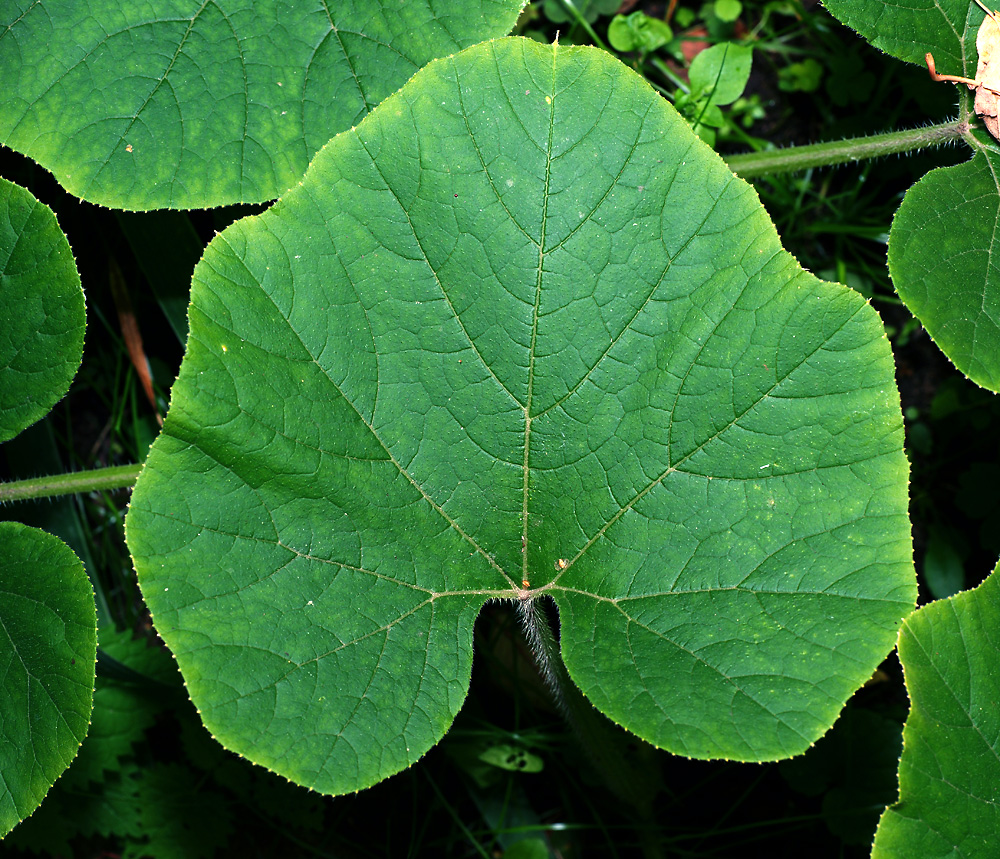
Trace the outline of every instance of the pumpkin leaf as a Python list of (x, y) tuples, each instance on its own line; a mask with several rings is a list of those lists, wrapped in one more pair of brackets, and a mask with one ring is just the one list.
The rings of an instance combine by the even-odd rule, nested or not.
[(212, 241), (194, 274), (188, 347), (165, 424), (136, 487), (125, 527), (145, 599), (208, 729), (227, 747), (319, 792), (356, 791), (412, 764), (445, 734), (468, 692), (475, 616), (487, 600), (553, 598), (560, 612), (562, 659), (585, 696), (612, 719), (656, 745), (687, 756), (766, 760), (800, 753), (830, 727), (846, 700), (887, 653), (915, 597), (900, 413), (888, 344), (878, 316), (856, 292), (808, 275), (782, 247), (758, 199), (640, 78), (605, 53), (504, 38), (431, 64), (356, 127), (327, 144), (300, 185), (264, 214), (237, 222)]
[(925, 53), (933, 52), (939, 72), (974, 76), (977, 65), (975, 47), (977, 33), (985, 14), (973, 0), (918, 0), (905, 4), (895, 4), (879, 0), (825, 0), (824, 5), (837, 19), (855, 30), (871, 44), (899, 59), (923, 66)]
[(1000, 391), (1000, 274), (993, 259), (992, 238), (1000, 222), (1000, 182), (996, 176), (1000, 165), (1000, 154), (984, 149), (967, 163), (930, 171), (907, 192), (891, 227), (888, 254), (890, 272), (901, 299), (955, 366), (973, 381), (993, 391)]
[(872, 854), (873, 859), (896, 857), (987, 857), (996, 851), (996, 833), (1000, 827), (1000, 693), (1000, 575), (996, 570), (977, 588), (924, 606), (906, 620), (900, 633), (899, 653), (912, 706), (903, 733), (903, 751), (899, 768), (900, 801), (885, 811), (879, 825)]
[(8, 441), (47, 413), (66, 392), (81, 362), (85, 327), (85, 305), (79, 277), (69, 244), (52, 211), (23, 188), (0, 178), (0, 319), (4, 320), (0, 338), (0, 442)]
[(96, 655), (96, 614), (93, 591), (80, 560), (63, 542), (49, 533), (13, 522), (0, 522), (0, 687), (0, 837), (35, 810), (53, 783), (72, 761), (86, 735), (92, 711)]
[(289, 0), (240, 0), (223, 4), (161, 4), (154, 10), (142, 4), (54, 0), (19, 10), (14, 5), (0, 22), (0, 66), (6, 73), (0, 100), (0, 142), (38, 161), (72, 194), (94, 203), (121, 209), (193, 208), (271, 200), (299, 180), (316, 151), (333, 135), (353, 125), (429, 60), (511, 30), (523, 0), (409, 0), (349, 0), (312, 6)]

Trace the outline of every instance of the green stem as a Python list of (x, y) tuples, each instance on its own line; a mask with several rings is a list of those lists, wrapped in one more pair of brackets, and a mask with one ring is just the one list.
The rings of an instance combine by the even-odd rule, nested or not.
[(854, 138), (823, 143), (728, 156), (725, 161), (733, 172), (745, 179), (857, 161), (887, 155), (901, 153), (953, 142), (963, 138), (970, 129), (966, 120), (958, 119), (944, 124), (859, 138)]
[(119, 489), (131, 487), (135, 482), (143, 465), (126, 465), (15, 481), (0, 484), (0, 503), (95, 491)]
[[(587, 701), (569, 676), (547, 617), (535, 598), (520, 600), (518, 607), (523, 630), (534, 655), (538, 669), (557, 706), (607, 786), (615, 794), (644, 821), (650, 820), (657, 780), (655, 774), (636, 756), (636, 747), (643, 744), (606, 718)], [(658, 855), (660, 851), (653, 845), (643, 845), (646, 856)]]
[(608, 47), (601, 38), (600, 38), (572, 0), (558, 0), (562, 6), (588, 34), (593, 41), (595, 45), (604, 50), (610, 52)]
[[(675, 73), (658, 57), (652, 56), (646, 60), (680, 91), (686, 94), (690, 92), (690, 86)], [(671, 94), (671, 101), (673, 101), (673, 94)]]

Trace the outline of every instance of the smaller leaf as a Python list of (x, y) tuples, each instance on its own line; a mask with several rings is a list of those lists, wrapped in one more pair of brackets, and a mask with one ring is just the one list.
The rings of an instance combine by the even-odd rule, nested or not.
[(509, 771), (531, 773), (541, 772), (544, 768), (544, 762), (542, 758), (529, 752), (523, 747), (510, 744), (498, 744), (490, 747), (479, 755), (480, 760), (498, 768)]
[(714, 13), (719, 20), (728, 23), (735, 22), (739, 17), (742, 11), (742, 3), (738, 0), (716, 0), (714, 7)]
[(964, 586), (964, 569), (961, 556), (945, 532), (936, 529), (931, 531), (925, 556), (923, 574), (928, 587), (935, 599), (945, 599), (961, 591)]
[(51, 210), (23, 188), (0, 178), (0, 387), (0, 442), (9, 440), (45, 415), (66, 392), (81, 362), (85, 323), (84, 297), (71, 249)]
[(13, 522), (0, 522), (0, 731), (0, 837), (35, 810), (53, 783), (70, 764), (87, 732), (92, 709), (96, 658), (96, 615), (93, 591), (80, 560), (63, 542), (48, 533)]
[[(157, 713), (164, 705), (164, 698), (147, 688), (105, 677), (98, 677), (94, 698), (95, 707), (91, 726), (87, 738), (66, 777), (73, 785), (81, 787), (104, 778), (106, 771), (120, 770), (121, 759), (130, 754), (134, 743), (140, 741), (146, 729), (152, 725)], [(179, 690), (180, 680), (175, 665), (164, 648), (150, 647), (145, 640), (134, 639), (130, 632), (118, 632), (113, 629), (100, 629), (101, 652), (108, 654), (142, 676), (149, 677), (151, 682), (173, 683)], [(169, 691), (170, 687), (164, 684), (163, 689)]]
[(752, 48), (731, 43), (721, 43), (713, 46), (699, 53), (692, 62), (689, 72), (692, 94), (701, 91), (708, 93), (709, 103), (713, 105), (724, 105), (733, 102), (743, 93), (750, 75), (752, 60)]
[(157, 764), (145, 771), (139, 788), (142, 828), (149, 838), (148, 843), (130, 849), (124, 856), (133, 858), (148, 857), (155, 859), (205, 859), (214, 855), (218, 848), (224, 845), (232, 829), (232, 815), (229, 803), (217, 792), (200, 789), (201, 776), (188, 767), (175, 764)]
[(870, 844), (880, 815), (885, 806), (896, 799), (896, 774), (901, 746), (901, 724), (869, 710), (847, 706), (833, 729), (802, 756), (780, 764), (781, 773), (794, 789), (808, 796), (823, 795), (822, 812), (828, 828), (845, 842), (851, 844)]
[(996, 266), (994, 240), (1000, 221), (1000, 155), (985, 149), (963, 164), (932, 170), (908, 190), (892, 223), (888, 247), (888, 269), (900, 298), (954, 365), (978, 385), (1000, 392), (1000, 275)]
[(625, 52), (632, 51), (651, 52), (667, 44), (674, 37), (670, 27), (664, 21), (648, 16), (640, 10), (626, 16), (617, 14), (610, 24), (608, 30), (608, 38), (611, 44), (616, 50)]
[(872, 859), (920, 857), (926, 859), (961, 856), (969, 859), (995, 857), (1000, 821), (1000, 613), (1000, 574), (995, 570), (978, 588), (930, 604), (913, 613), (904, 623), (899, 636), (899, 653), (912, 706), (903, 732), (903, 752), (899, 767), (900, 801), (883, 813), (874, 843)]
[(801, 62), (793, 63), (780, 70), (778, 87), (783, 91), (790, 92), (800, 91), (805, 92), (813, 92), (819, 88), (823, 75), (823, 66), (813, 58), (808, 58)]
[(142, 772), (134, 762), (130, 762), (117, 772), (105, 774), (106, 778), (98, 783), (74, 786), (60, 780), (37, 811), (6, 838), (3, 845), (39, 854), (43, 857), (74, 856), (73, 841), (80, 837), (87, 838), (98, 835), (104, 838), (127, 839), (141, 839), (143, 835), (140, 819), (139, 790)]

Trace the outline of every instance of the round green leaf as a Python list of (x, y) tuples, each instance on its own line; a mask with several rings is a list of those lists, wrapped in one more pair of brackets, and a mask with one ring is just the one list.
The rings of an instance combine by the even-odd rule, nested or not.
[(893, 645), (899, 620), (914, 603), (902, 425), (888, 344), (877, 315), (857, 293), (806, 274), (784, 250), (758, 199), (640, 78), (604, 52), (505, 38), (433, 63), (358, 126), (327, 144), (300, 185), (263, 215), (237, 222), (213, 241), (194, 274), (189, 345), (167, 420), (134, 492), (126, 530), (146, 600), (209, 729), (228, 747), (322, 792), (354, 791), (413, 763), (448, 729), (468, 690), (474, 617), (486, 599), (552, 596), (560, 609), (562, 654), (575, 683), (606, 714), (653, 743), (692, 756), (771, 759), (802, 751), (832, 724), (844, 702)]
[(742, 3), (738, 0), (717, 0), (714, 4), (714, 13), (719, 20), (729, 23), (735, 22), (739, 17), (742, 12)]
[(81, 362), (85, 327), (85, 305), (79, 277), (70, 247), (51, 210), (23, 188), (0, 178), (0, 355), (0, 442), (9, 440), (46, 414), (66, 392)]
[(69, 766), (87, 732), (93, 701), (96, 652), (96, 616), (93, 592), (80, 560), (63, 542), (48, 533), (13, 522), (0, 522), (0, 757), (0, 837), (33, 812), (57, 778)]
[(654, 51), (667, 44), (672, 39), (672, 31), (665, 21), (647, 16), (643, 11), (636, 11), (627, 16), (619, 14), (614, 17), (608, 27), (608, 39), (613, 48), (619, 51), (634, 51), (649, 52)]
[(286, 0), (233, 0), (203, 4), (173, 1), (155, 4), (55, 0), (21, 10), (12, 5), (0, 23), (0, 67), (6, 72), (0, 98), (0, 142), (39, 161), (70, 192), (89, 201), (122, 209), (194, 208), (273, 199), (300, 179), (311, 157), (331, 136), (353, 125), (429, 60), (510, 31), (523, 4), (521, 0), (352, 0), (315, 4)]
[(994, 391), (1000, 390), (1000, 275), (994, 255), (995, 234), (1000, 224), (1000, 183), (997, 178), (1000, 167), (1000, 154), (982, 149), (967, 163), (930, 171), (908, 191), (894, 219), (888, 244), (888, 263), (893, 282), (901, 299), (955, 366), (975, 382)]
[(900, 633), (899, 653), (912, 706), (903, 733), (904, 746), (899, 768), (900, 801), (883, 813), (872, 853), (873, 859), (960, 857), (987, 859), (996, 855), (1000, 818), (1000, 575), (996, 570), (977, 588), (925, 606), (906, 620)]
[(903, 60), (923, 65), (925, 52), (933, 52), (938, 72), (966, 76), (975, 76), (977, 63), (976, 48), (976, 35), (985, 14), (973, 0), (905, 0), (901, 2), (887, 2), (883, 0), (824, 0), (824, 6), (838, 19), (855, 30), (869, 42), (881, 50)]

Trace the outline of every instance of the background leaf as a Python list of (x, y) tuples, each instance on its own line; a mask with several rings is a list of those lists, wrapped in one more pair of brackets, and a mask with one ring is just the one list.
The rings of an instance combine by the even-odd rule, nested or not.
[(904, 747), (899, 769), (900, 801), (883, 814), (875, 840), (872, 859), (919, 856), (928, 858), (960, 856), (985, 859), (996, 853), (996, 834), (1000, 829), (1000, 648), (1000, 576), (995, 570), (978, 588), (925, 606), (906, 620), (900, 633), (899, 652), (912, 705), (903, 733)]
[(121, 664), (136, 672), (149, 682), (143, 685), (100, 677), (94, 695), (95, 709), (87, 739), (66, 777), (72, 783), (81, 787), (89, 781), (100, 782), (105, 772), (120, 769), (120, 760), (131, 753), (133, 745), (141, 740), (146, 729), (152, 725), (157, 714), (164, 706), (164, 698), (175, 691), (167, 684), (176, 679), (176, 669), (165, 648), (150, 647), (144, 639), (134, 639), (130, 631), (119, 632), (110, 627), (99, 630), (102, 659), (110, 654)]
[(213, 241), (193, 278), (189, 350), (173, 392), (171, 410), (134, 493), (126, 530), (146, 600), (207, 726), (225, 746), (323, 793), (355, 791), (411, 764), (444, 734), (462, 703), (469, 681), (473, 622), (484, 600), (550, 594), (560, 608), (563, 657), (573, 678), (598, 708), (653, 743), (690, 756), (772, 759), (800, 752), (823, 733), (891, 646), (899, 620), (914, 602), (901, 420), (888, 345), (879, 318), (856, 292), (809, 276), (785, 253), (757, 198), (647, 85), (605, 53), (509, 39), (481, 45), (429, 66), (355, 129), (325, 146), (304, 181), (265, 214), (236, 223)]
[(886, 806), (897, 798), (897, 770), (902, 743), (900, 722), (871, 711), (849, 705), (844, 710), (833, 729), (802, 756), (784, 762), (780, 765), (782, 774), (795, 789), (807, 795), (822, 795), (822, 813), (829, 829), (846, 843), (866, 847), (871, 844), (880, 815)]
[(824, 5), (836, 18), (854, 29), (869, 42), (884, 51), (902, 60), (924, 65), (924, 53), (933, 52), (938, 72), (975, 77), (977, 63), (976, 35), (985, 14), (973, 0), (908, 0), (902, 3), (892, 3), (881, 0), (824, 0)]
[(155, 859), (205, 859), (214, 855), (217, 850), (225, 844), (232, 830), (233, 823), (230, 805), (217, 792), (200, 790), (200, 775), (187, 767), (177, 764), (155, 764), (146, 771), (139, 787), (139, 804), (142, 829), (148, 837), (148, 842), (141, 845), (131, 845), (124, 855), (124, 859), (139, 859), (146, 856)]
[(994, 259), (993, 240), (1000, 221), (1000, 154), (983, 149), (968, 163), (931, 171), (908, 191), (892, 224), (888, 252), (889, 270), (901, 298), (956, 367), (978, 384), (997, 392), (1000, 388), (1000, 276)]
[(23, 188), (0, 178), (0, 361), (0, 442), (7, 441), (45, 415), (66, 392), (81, 362), (85, 327), (85, 305), (79, 277), (68, 241), (56, 222), (53, 212)]
[(51, 534), (13, 522), (0, 522), (0, 703), (0, 835), (4, 835), (39, 806), (48, 789), (71, 762), (87, 732), (93, 701), (96, 647), (96, 617), (93, 591), (80, 561), (67, 546)]
[[(983, 130), (966, 138), (977, 154), (966, 164), (933, 170), (908, 190), (891, 227), (888, 255), (891, 277), (901, 299), (955, 366), (975, 382), (996, 392), (1000, 388), (1000, 283), (992, 262), (992, 240), (1000, 214), (1000, 192), (997, 177), (1000, 156), (994, 150), (995, 141)], [(952, 0), (890, 4), (875, 0), (826, 0), (830, 11), (876, 46), (904, 60), (924, 64), (924, 53), (933, 52), (938, 72), (975, 78), (977, 73), (976, 36), (986, 13), (974, 2)], [(963, 85), (959, 89), (969, 111), (968, 90)]]
[(708, 103), (714, 105), (725, 105), (734, 101), (743, 93), (750, 75), (753, 52), (752, 48), (731, 43), (720, 43), (699, 52), (692, 62), (689, 71), (692, 93), (703, 92), (707, 97)]
[(56, 0), (19, 9), (11, 4), (0, 22), (0, 65), (7, 73), (0, 97), (0, 142), (39, 161), (70, 192), (86, 200), (121, 209), (191, 208), (271, 200), (300, 179), (311, 157), (330, 137), (352, 125), (430, 60), (487, 38), (504, 35), (514, 24), (523, 0), (350, 0), (312, 6), (291, 0), (230, 0), (200, 5), (178, 2), (157, 5), (106, 3), (80, 4), (72, 0)]

